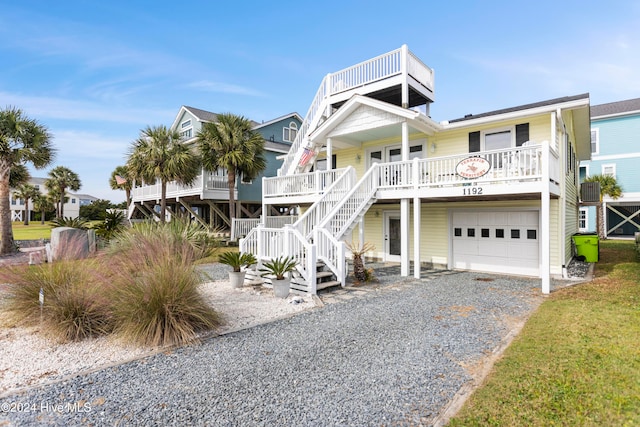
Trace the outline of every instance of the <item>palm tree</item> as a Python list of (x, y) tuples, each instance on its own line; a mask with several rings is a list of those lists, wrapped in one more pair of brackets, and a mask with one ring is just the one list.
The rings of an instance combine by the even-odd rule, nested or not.
[(55, 154), (51, 141), (51, 137), (46, 127), (35, 120), (26, 117), (20, 109), (13, 107), (8, 107), (0, 111), (0, 233), (1, 237), (0, 248), (0, 255), (11, 253), (14, 249), (14, 244), (11, 220), (10, 201), (10, 176), (15, 171), (19, 171), (26, 163), (30, 163), (37, 169), (46, 167), (52, 160)]
[(600, 197), (597, 209), (597, 232), (600, 239), (605, 239), (605, 229), (604, 222), (605, 216), (603, 200), (604, 196), (608, 196), (615, 200), (621, 197), (623, 192), (622, 188), (618, 183), (615, 177), (608, 175), (594, 175), (585, 179), (585, 182), (598, 182), (600, 185)]
[(21, 184), (18, 188), (14, 193), (15, 197), (24, 200), (24, 208), (25, 214), (24, 221), (24, 225), (27, 226), (29, 225), (29, 200), (34, 198), (36, 195), (40, 194), (39, 190), (34, 186), (30, 184)]
[(46, 195), (39, 193), (33, 199), (34, 210), (40, 212), (41, 216), (41, 224), (44, 224), (45, 222), (46, 213), (55, 210), (55, 205), (52, 199), (49, 195)]
[(258, 132), (254, 131), (251, 121), (247, 118), (229, 113), (218, 114), (216, 123), (205, 123), (197, 136), (197, 140), (203, 160), (204, 167), (212, 172), (220, 168), (226, 169), (227, 173), (229, 192), (229, 208), (230, 218), (235, 218), (235, 204), (234, 191), (237, 177), (242, 175), (247, 179), (253, 179), (266, 168), (266, 160), (264, 154), (264, 139)]
[(81, 186), (81, 182), (79, 176), (74, 172), (68, 168), (63, 166), (57, 166), (49, 172), (49, 178), (45, 181), (45, 185), (48, 190), (57, 194), (59, 198), (58, 203), (59, 206), (57, 214), (57, 218), (64, 218), (64, 203), (67, 189), (74, 191), (78, 191)]
[(142, 179), (149, 184), (159, 179), (161, 183), (161, 205), (160, 220), (164, 223), (166, 212), (166, 187), (168, 182), (174, 181), (182, 185), (190, 185), (200, 173), (200, 158), (188, 145), (181, 143), (178, 131), (169, 129), (163, 125), (153, 127), (148, 127), (141, 131), (141, 136), (131, 144), (127, 164), (128, 178)]
[(124, 190), (125, 192), (126, 204), (128, 208), (131, 200), (131, 193), (133, 180), (129, 176), (128, 170), (126, 166), (117, 166), (111, 174), (109, 181), (110, 188), (114, 190)]

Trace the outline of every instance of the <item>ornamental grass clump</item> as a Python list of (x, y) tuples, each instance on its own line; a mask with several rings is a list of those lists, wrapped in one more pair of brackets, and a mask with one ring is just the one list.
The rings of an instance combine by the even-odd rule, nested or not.
[(111, 309), (113, 316), (115, 333), (128, 342), (146, 346), (181, 345), (196, 341), (198, 332), (212, 329), (220, 323), (219, 316), (207, 302), (199, 290), (202, 277), (193, 264), (194, 248), (189, 242), (167, 241), (167, 235), (162, 233), (157, 235), (138, 235), (135, 244), (108, 257), (114, 273), (111, 297)]
[[(0, 280), (5, 284), (4, 317), (7, 322), (20, 326), (40, 326), (44, 335), (62, 342), (76, 341), (105, 334), (111, 330), (111, 318), (103, 290), (104, 277), (99, 274), (100, 270), (94, 261), (65, 261), (29, 267), (20, 266), (4, 268), (0, 273)], [(42, 310), (40, 304), (40, 294), (41, 288), (43, 297)]]
[(110, 245), (110, 253), (143, 250), (152, 240), (182, 252), (185, 242), (191, 248), (189, 252), (181, 255), (186, 255), (193, 261), (211, 256), (219, 247), (220, 243), (213, 233), (196, 222), (191, 222), (175, 218), (167, 223), (148, 221), (135, 224), (132, 228), (127, 229), (113, 236)]

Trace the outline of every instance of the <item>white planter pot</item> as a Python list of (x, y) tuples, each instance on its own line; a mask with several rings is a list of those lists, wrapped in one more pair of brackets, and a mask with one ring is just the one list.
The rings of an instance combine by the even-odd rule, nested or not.
[(240, 272), (236, 272), (230, 271), (229, 274), (229, 278), (232, 288), (240, 288), (243, 286), (246, 272), (242, 271)]
[(290, 289), (290, 278), (286, 278), (282, 280), (277, 280), (273, 278), (272, 283), (274, 291), (274, 295), (279, 298), (285, 298), (289, 295)]

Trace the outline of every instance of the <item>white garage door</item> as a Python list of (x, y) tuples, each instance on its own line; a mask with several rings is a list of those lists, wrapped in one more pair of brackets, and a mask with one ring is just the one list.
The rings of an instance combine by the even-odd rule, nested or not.
[(539, 259), (539, 211), (454, 211), (452, 217), (452, 236), (453, 267), (457, 269), (463, 269), (521, 275), (534, 276), (539, 276), (540, 272)]

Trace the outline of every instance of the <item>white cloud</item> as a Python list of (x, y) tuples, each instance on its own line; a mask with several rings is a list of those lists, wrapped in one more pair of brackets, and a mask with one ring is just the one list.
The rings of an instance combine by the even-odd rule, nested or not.
[(128, 108), (101, 103), (62, 98), (41, 96), (30, 96), (0, 91), (0, 104), (18, 106), (30, 116), (36, 116), (40, 118), (45, 118), (67, 120), (94, 121), (141, 124), (146, 123), (164, 122), (175, 115), (175, 111), (163, 110)]
[(265, 97), (264, 93), (250, 88), (223, 82), (217, 82), (205, 80), (200, 80), (187, 84), (186, 87), (201, 90), (212, 92), (253, 96), (260, 97)]

